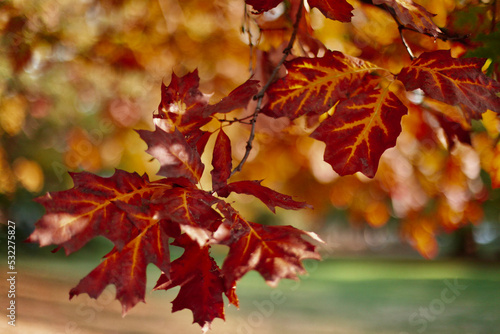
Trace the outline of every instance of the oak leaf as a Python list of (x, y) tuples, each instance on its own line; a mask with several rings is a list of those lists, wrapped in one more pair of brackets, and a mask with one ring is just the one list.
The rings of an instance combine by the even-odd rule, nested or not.
[(234, 292), (235, 286), (226, 288), (225, 281), (220, 269), (209, 253), (209, 246), (205, 246), (201, 247), (190, 239), (184, 235), (175, 240), (172, 245), (178, 246), (184, 248), (185, 250), (182, 256), (172, 262), (169, 275), (162, 274), (155, 286), (154, 290), (168, 290), (176, 286), (181, 286), (177, 296), (172, 302), (172, 313), (186, 308), (191, 310), (194, 318), (194, 322), (198, 323), (204, 330), (208, 330), (213, 319), (218, 318), (225, 319), (224, 314), (224, 309), (223, 294), (227, 295), (230, 302), (238, 307), (238, 301)]
[(189, 145), (183, 135), (176, 129), (171, 132), (167, 132), (157, 126), (155, 131), (137, 130), (141, 138), (147, 143), (148, 147), (147, 151), (160, 162), (160, 168), (158, 175), (169, 177), (185, 177), (193, 183), (197, 183), (200, 179), (203, 172), (204, 168), (201, 158), (197, 150)]
[(444, 34), (442, 32), (432, 20), (432, 18), (435, 14), (430, 13), (422, 6), (410, 0), (373, 0), (373, 4), (378, 5), (384, 4), (391, 8), (398, 21), (403, 25), (422, 33), (437, 37)]
[(397, 96), (387, 89), (369, 88), (368, 90), (338, 104), (334, 114), (321, 123), (317, 129), (312, 133), (310, 137), (326, 142), (324, 160), (329, 163), (338, 174), (343, 175), (352, 174), (359, 171), (369, 177), (373, 177), (376, 173), (381, 155), (389, 148), (394, 146), (397, 138), (401, 132), (401, 119), (407, 112), (406, 106), (399, 100)]
[(213, 155), (212, 163), (213, 169), (211, 172), (212, 178), (213, 190), (217, 192), (220, 189), (227, 185), (227, 181), (231, 175), (232, 165), (231, 145), (229, 137), (225, 133), (221, 128), (216, 139)]
[(261, 13), (272, 9), (279, 5), (282, 1), (283, 0), (244, 0), (247, 4), (252, 6), (255, 13)]
[(308, 2), (311, 7), (315, 7), (319, 9), (326, 17), (333, 20), (337, 20), (343, 22), (350, 22), (353, 15), (352, 12), (353, 8), (347, 1), (343, 0), (308, 0)]
[(301, 262), (305, 259), (320, 259), (320, 255), (315, 250), (315, 246), (301, 237), (306, 235), (318, 241), (322, 242), (316, 234), (299, 230), (291, 226), (267, 226), (247, 221), (238, 213), (227, 205), (217, 205), (227, 219), (226, 225), (229, 225), (230, 233), (224, 240), (219, 240), (220, 243), (229, 246), (230, 250), (222, 266), (222, 272), (225, 278), (226, 289), (231, 289), (238, 280), (248, 272), (252, 270), (259, 272), (269, 285), (275, 286), (282, 278), (297, 279), (297, 275), (306, 273)]
[(208, 123), (211, 119), (211, 115), (215, 113), (227, 113), (233, 110), (246, 107), (251, 98), (258, 92), (258, 81), (250, 79), (235, 89), (226, 97), (219, 102), (213, 105), (209, 104), (209, 96), (202, 93), (199, 89), (199, 78), (197, 69), (179, 78), (173, 72), (170, 84), (167, 86), (162, 83), (161, 94), (161, 101), (158, 108), (158, 113), (155, 117), (163, 120), (163, 129), (168, 132), (172, 132), (177, 128), (183, 135), (188, 136), (191, 132), (198, 131), (200, 127)]
[(112, 241), (119, 250), (123, 248), (128, 241), (136, 237), (141, 231), (142, 225), (129, 219), (127, 213), (123, 211), (116, 205), (116, 201), (122, 201), (138, 206), (142, 205), (142, 200), (170, 189), (172, 185), (159, 182), (151, 183), (146, 175), (141, 177), (136, 173), (130, 173), (117, 169), (113, 176), (105, 178), (87, 172), (77, 173), (70, 173), (74, 183), (74, 188), (67, 190), (48, 194), (35, 200), (45, 207), (46, 213), (36, 224), (36, 228), (27, 241), (32, 242), (37, 242), (42, 246), (54, 244), (64, 248), (66, 253), (69, 254), (79, 249), (96, 236), (103, 236)]
[(481, 70), (486, 60), (475, 58), (465, 58), (461, 59), (453, 58), (449, 50), (441, 50), (437, 51), (423, 53), (420, 57), (413, 60), (410, 66), (404, 67), (401, 72), (397, 75), (398, 79), (403, 82), (407, 90), (414, 90), (420, 88), (431, 98), (444, 102), (451, 105), (459, 105), (469, 114), (469, 118), (478, 119), (482, 113), (486, 112), (488, 109), (500, 113), (500, 83), (486, 76)]
[(370, 74), (379, 68), (375, 65), (337, 51), (327, 51), (323, 57), (313, 58), (307, 58), (301, 57), (285, 63), (288, 72), (286, 76), (272, 84), (267, 92), (269, 101), (263, 109), (264, 113), (272, 117), (287, 117), (293, 119), (306, 114), (322, 114), (334, 106), (339, 100), (348, 98), (358, 87), (366, 85), (372, 79)]
[(260, 200), (275, 214), (275, 207), (280, 207), (286, 209), (296, 210), (309, 207), (310, 208), (311, 206), (304, 202), (298, 202), (293, 200), (291, 196), (282, 194), (267, 187), (261, 185), (261, 181), (251, 181), (246, 180), (240, 181), (233, 182), (221, 189), (220, 194), (222, 196), (226, 196), (232, 192), (243, 194), (252, 195)]
[(146, 283), (146, 268), (149, 263), (153, 263), (161, 270), (168, 273), (170, 269), (169, 236), (165, 231), (169, 229), (163, 225), (169, 223), (151, 218), (150, 225), (144, 228), (135, 238), (128, 242), (122, 250), (114, 250), (90, 273), (79, 282), (79, 284), (70, 291), (70, 299), (82, 293), (86, 293), (93, 298), (98, 298), (107, 285), (114, 284), (116, 288), (116, 297), (122, 305), (122, 314), (124, 315), (139, 302), (144, 302)]

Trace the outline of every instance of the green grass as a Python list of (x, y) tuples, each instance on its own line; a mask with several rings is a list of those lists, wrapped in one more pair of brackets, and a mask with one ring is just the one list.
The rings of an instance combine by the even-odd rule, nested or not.
[[(320, 262), (307, 261), (305, 265), (309, 274), (296, 281), (284, 280), (274, 289), (267, 286), (257, 273), (251, 271), (238, 285), (237, 292), (240, 299), (240, 311), (230, 306), (226, 311), (228, 322), (234, 318), (241, 333), (344, 333), (348, 334), (367, 333), (401, 334), (405, 333), (490, 334), (500, 333), (500, 264), (493, 264), (452, 261), (356, 259), (333, 259)], [(76, 283), (99, 263), (99, 256), (109, 251), (104, 246), (98, 253), (77, 255), (51, 254), (42, 257), (20, 256), (18, 260), (20, 268), (26, 266), (34, 270), (47, 271)], [(148, 289), (152, 288), (159, 274), (158, 269), (150, 265), (148, 269)], [(452, 292), (448, 286), (456, 281), (463, 288)], [(174, 298), (175, 292), (169, 292), (167, 298)], [(148, 294), (146, 298), (154, 298), (155, 293)]]

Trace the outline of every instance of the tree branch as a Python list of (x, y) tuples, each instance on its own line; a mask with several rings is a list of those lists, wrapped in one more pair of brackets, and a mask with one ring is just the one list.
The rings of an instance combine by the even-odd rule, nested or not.
[(298, 30), (299, 25), (301, 18), (303, 5), (303, 1), (301, 1), (295, 20), (293, 27), (293, 31), (287, 46), (283, 51), (283, 55), (280, 61), (274, 69), (271, 75), (262, 89), (252, 98), (257, 101), (257, 104), (251, 120), (250, 119), (251, 128), (250, 135), (245, 148), (245, 153), (242, 159), (238, 165), (232, 171), (230, 176), (234, 175), (235, 173), (240, 171), (247, 160), (251, 151), (253, 141), (255, 137), (255, 127), (258, 116), (261, 110), (263, 99), (268, 88), (274, 81), (281, 67), (284, 63), (286, 59), (290, 54), (294, 44)]

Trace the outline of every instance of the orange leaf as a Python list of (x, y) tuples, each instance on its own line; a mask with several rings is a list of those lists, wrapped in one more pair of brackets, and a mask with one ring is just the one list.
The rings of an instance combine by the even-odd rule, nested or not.
[(312, 133), (310, 137), (326, 142), (324, 160), (329, 163), (338, 174), (343, 175), (352, 174), (359, 171), (369, 177), (373, 177), (377, 170), (380, 157), (386, 149), (394, 146), (401, 131), (401, 119), (407, 112), (407, 107), (391, 92), (387, 89), (370, 88), (350, 99), (339, 103), (334, 114), (321, 123), (319, 127)]
[(293, 119), (306, 114), (321, 114), (333, 107), (338, 100), (348, 98), (358, 87), (366, 85), (371, 80), (370, 73), (380, 68), (363, 60), (343, 54), (337, 51), (328, 51), (322, 58), (297, 58), (284, 64), (288, 71), (287, 75), (270, 86), (267, 92), (269, 99), (268, 104), (264, 107), (263, 112), (272, 117), (281, 117), (285, 116)]

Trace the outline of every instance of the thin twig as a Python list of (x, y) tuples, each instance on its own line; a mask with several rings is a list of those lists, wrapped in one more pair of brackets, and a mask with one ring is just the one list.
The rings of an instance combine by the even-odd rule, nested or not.
[(406, 49), (412, 61), (415, 57), (410, 47), (406, 41), (403, 34), (403, 26), (400, 26), (398, 27), (400, 35), (402, 42)]
[(252, 35), (250, 26), (250, 22), (247, 5), (245, 3), (244, 5), (244, 17), (242, 27), (242, 32), (247, 34), (248, 38), (249, 48), (249, 68), (250, 76), (253, 76), (254, 72), (253, 67), (253, 47), (254, 47), (252, 39)]
[(252, 144), (255, 137), (255, 128), (257, 119), (261, 109), (264, 96), (267, 90), (274, 80), (278, 73), (281, 67), (284, 63), (286, 59), (290, 54), (294, 44), (296, 37), (302, 13), (303, 1), (301, 1), (295, 20), (293, 27), (293, 31), (288, 44), (283, 51), (283, 55), (280, 61), (274, 69), (271, 75), (268, 79), (266, 83), (261, 89), (252, 99), (257, 100), (257, 102), (255, 110), (250, 121), (251, 127), (250, 135), (245, 148), (245, 153), (242, 159), (239, 164), (235, 167), (231, 173), (231, 176), (240, 171), (247, 160), (250, 154), (252, 148)]
[(224, 123), (225, 121), (229, 125), (233, 123), (249, 124), (250, 126), (251, 122), (252, 121), (249, 121), (247, 122), (248, 119), (253, 118), (253, 115), (252, 115), (241, 118), (234, 118), (230, 120), (226, 119), (227, 118), (221, 119), (216, 118), (220, 123)]
[(497, 0), (494, 0), (492, 4), (493, 9), (491, 10), (493, 11), (492, 15), (492, 19), (490, 33), (493, 33), (495, 31), (496, 27), (496, 18), (497, 4)]

